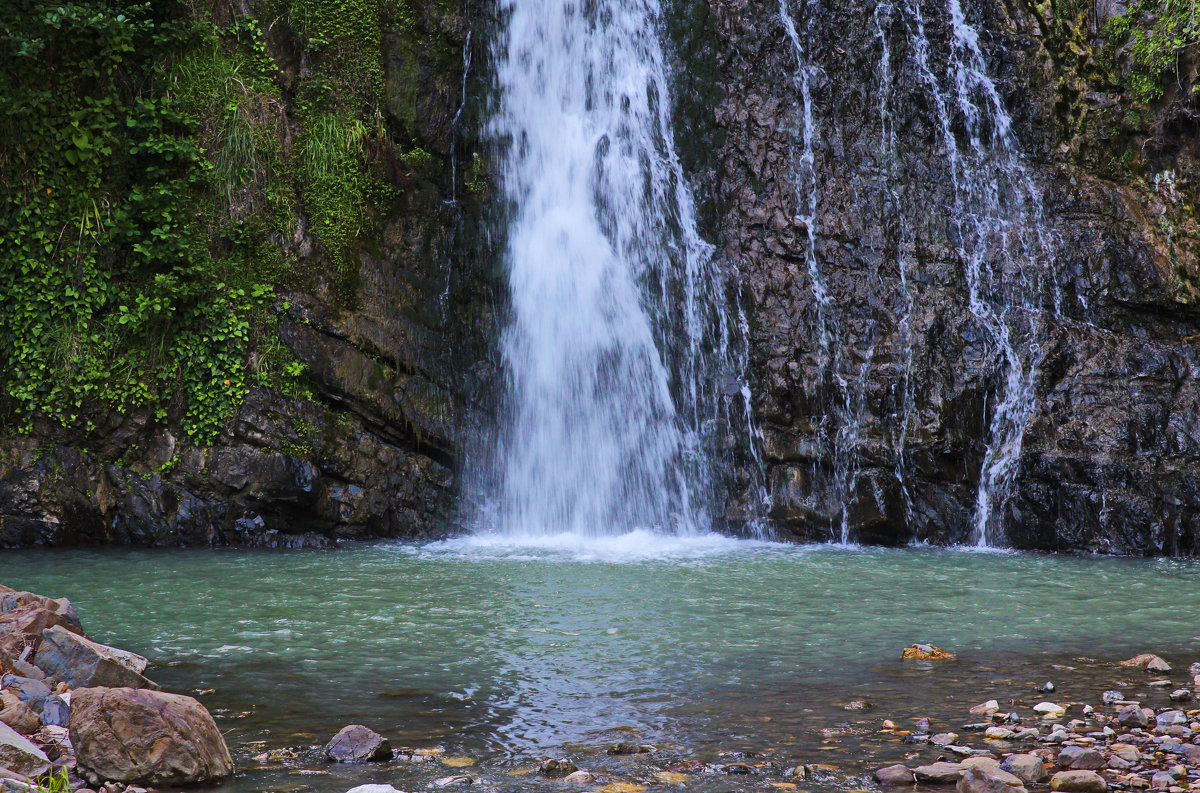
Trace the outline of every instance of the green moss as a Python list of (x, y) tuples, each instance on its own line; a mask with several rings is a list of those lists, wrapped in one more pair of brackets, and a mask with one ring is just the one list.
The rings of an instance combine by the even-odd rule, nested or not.
[(1175, 71), (1179, 57), (1186, 48), (1200, 44), (1200, 11), (1193, 0), (1139, 0), (1126, 15), (1109, 19), (1105, 24), (1104, 37), (1109, 47), (1114, 50), (1122, 50), (1127, 47), (1131, 66), (1128, 76), (1122, 81), (1140, 104), (1151, 104), (1163, 98), (1168, 77)]

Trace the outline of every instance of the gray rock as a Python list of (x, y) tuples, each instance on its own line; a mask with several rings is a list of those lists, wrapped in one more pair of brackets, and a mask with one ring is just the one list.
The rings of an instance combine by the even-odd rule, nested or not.
[(70, 708), (64, 699), (58, 695), (52, 693), (44, 700), (41, 720), (43, 725), (69, 727)]
[(1116, 715), (1118, 723), (1127, 727), (1144, 727), (1148, 725), (1149, 720), (1140, 705), (1132, 704), (1120, 708)]
[(379, 734), (362, 725), (348, 725), (338, 732), (323, 749), (327, 759), (341, 763), (358, 763), (391, 760), (392, 751), (389, 741)]
[(20, 699), (36, 712), (40, 713), (44, 702), (51, 692), (50, 687), (40, 680), (10, 674), (0, 677), (0, 687), (16, 691)]
[(350, 789), (345, 793), (404, 793), (391, 785), (384, 784), (365, 784)]
[(1040, 756), (1032, 754), (1014, 754), (1006, 758), (1001, 765), (1002, 769), (1011, 773), (1019, 778), (1026, 784), (1042, 782), (1049, 778), (1050, 773), (1048, 768)]
[(147, 664), (146, 659), (135, 654), (88, 640), (59, 626), (43, 630), (43, 640), (34, 658), (35, 664), (53, 678), (64, 681), (73, 688), (101, 687), (110, 688), (142, 688), (155, 689), (159, 687), (141, 674)]
[(1107, 793), (1108, 785), (1104, 778), (1094, 771), (1088, 770), (1071, 770), (1058, 772), (1051, 777), (1050, 784), (1051, 791), (1061, 791), (1065, 793)]
[(939, 746), (947, 746), (954, 743), (958, 738), (958, 734), (952, 733), (940, 733), (934, 735), (929, 739), (932, 744)]
[(1140, 763), (1141, 757), (1141, 752), (1137, 747), (1129, 744), (1113, 744), (1108, 748), (1112, 754), (1132, 764)]
[(915, 780), (912, 770), (902, 764), (895, 764), (875, 770), (874, 775), (876, 779), (880, 784), (885, 786), (896, 785), (912, 785)]
[(1188, 720), (1186, 715), (1183, 711), (1177, 710), (1169, 710), (1157, 715), (1156, 720), (1157, 727), (1168, 727), (1178, 725), (1187, 724)]
[(1104, 768), (1107, 764), (1106, 758), (1101, 752), (1094, 749), (1078, 746), (1067, 746), (1062, 749), (1057, 758), (1059, 764), (1066, 769), (1083, 770), (1098, 770)]
[(1133, 767), (1133, 764), (1114, 754), (1109, 757), (1107, 765), (1108, 768), (1119, 771), (1123, 771), (1128, 770)]
[(0, 767), (28, 777), (37, 777), (49, 770), (51, 762), (45, 753), (24, 736), (20, 734), (6, 724), (0, 723)]
[(444, 777), (434, 780), (433, 785), (439, 788), (454, 786), (468, 786), (476, 783), (477, 779), (469, 775), (460, 775), (462, 774)]
[(1184, 688), (1174, 690), (1170, 693), (1169, 697), (1171, 701), (1180, 702), (1190, 701), (1193, 696), (1192, 692), (1188, 689)]
[(596, 780), (596, 776), (588, 771), (578, 770), (564, 777), (562, 781), (566, 783), (577, 784), (590, 784)]
[(960, 763), (940, 762), (916, 767), (913, 772), (917, 782), (923, 782), (929, 784), (956, 784), (963, 767)]
[(647, 744), (643, 744), (635, 742), (618, 742), (609, 746), (607, 753), (611, 755), (624, 755), (646, 753), (654, 751), (654, 746)]
[(1173, 775), (1165, 771), (1159, 771), (1154, 773), (1151, 779), (1151, 787), (1157, 790), (1166, 790), (1173, 786), (1176, 781)]

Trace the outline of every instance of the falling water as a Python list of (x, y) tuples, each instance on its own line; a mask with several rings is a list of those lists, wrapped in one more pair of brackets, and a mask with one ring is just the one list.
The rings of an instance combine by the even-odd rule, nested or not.
[[(985, 64), (975, 29), (967, 22), (960, 0), (946, 0), (952, 41), (944, 87), (931, 67), (926, 27), (918, 0), (905, 0), (902, 7), (915, 70), (931, 96), (953, 184), (952, 237), (965, 272), (969, 309), (1001, 360), (1003, 381), (994, 402), (976, 497), (973, 538), (976, 545), (989, 548), (1002, 540), (1002, 514), (1017, 474), (1025, 428), (1035, 405), (1034, 387), (1040, 353), (1037, 324), (1045, 285), (1040, 280), (1055, 243), (1043, 210), (1040, 193), (1022, 160), (1009, 115)], [(1056, 308), (1060, 300), (1056, 281), (1051, 295)], [(964, 130), (965, 146), (960, 144), (955, 128)]]
[(552, 0), (508, 0), (502, 4), (501, 31), (494, 46), (499, 106), (489, 128), (502, 151), (501, 185), (508, 206), (507, 249), (511, 317), (500, 344), (509, 379), (506, 427), (493, 463), (499, 492), (490, 520), (508, 535), (614, 535), (641, 529), (661, 534), (694, 534), (708, 529), (712, 482), (709, 447), (729, 398), (742, 399), (742, 382), (730, 385), (730, 332), (724, 311), (723, 280), (696, 228), (692, 203), (672, 140), (668, 87), (657, 30), (661, 13), (656, 0), (610, 0), (581, 4)]

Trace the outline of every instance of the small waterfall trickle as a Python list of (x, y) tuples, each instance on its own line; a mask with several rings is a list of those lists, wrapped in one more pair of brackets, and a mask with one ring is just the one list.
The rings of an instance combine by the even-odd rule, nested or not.
[[(946, 0), (950, 37), (950, 50), (944, 86), (931, 65), (925, 19), (918, 0), (904, 0), (901, 7), (916, 73), (930, 96), (952, 184), (951, 236), (958, 258), (963, 262), (969, 311), (1001, 361), (1001, 381), (992, 404), (974, 509), (973, 544), (988, 548), (1003, 540), (1003, 511), (1017, 475), (1025, 429), (1035, 407), (1035, 383), (1041, 354), (1039, 340), (1046, 289), (1042, 273), (1050, 272), (1055, 242), (1044, 212), (1040, 192), (1023, 160), (1009, 113), (987, 69), (975, 28), (968, 22), (960, 0)], [(1057, 311), (1061, 299), (1057, 280), (1052, 281), (1050, 298)], [(901, 280), (907, 280), (902, 261)]]
[(615, 535), (637, 530), (683, 535), (708, 531), (715, 483), (710, 448), (728, 416), (742, 413), (743, 388), (726, 311), (724, 278), (697, 231), (693, 204), (674, 145), (657, 0), (601, 0), (583, 5), (550, 0), (504, 0), (494, 50), (499, 107), (488, 128), (500, 150), (502, 191), (506, 206), (510, 317), (501, 342), (509, 389), (502, 435), (491, 464), (497, 490), (486, 527), (511, 535)]

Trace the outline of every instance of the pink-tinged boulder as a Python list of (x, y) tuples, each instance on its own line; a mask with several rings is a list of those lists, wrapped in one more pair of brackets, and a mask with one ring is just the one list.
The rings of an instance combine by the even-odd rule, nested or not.
[(50, 677), (64, 681), (72, 688), (101, 687), (158, 688), (140, 673), (147, 667), (147, 660), (143, 657), (127, 651), (97, 643), (69, 631), (60, 626), (43, 630), (43, 640), (34, 658), (34, 663)]
[(1061, 771), (1053, 775), (1049, 784), (1052, 791), (1067, 793), (1107, 793), (1108, 785), (1104, 778), (1094, 771), (1088, 770)]
[(341, 763), (356, 763), (392, 760), (393, 753), (388, 740), (377, 733), (362, 725), (348, 725), (338, 732), (325, 747), (324, 752), (330, 760)]
[(233, 764), (227, 747), (209, 712), (196, 700), (190, 697), (145, 689), (96, 687), (76, 689), (71, 696), (70, 736), (79, 768), (86, 778), (158, 787), (217, 782), (232, 775)]

